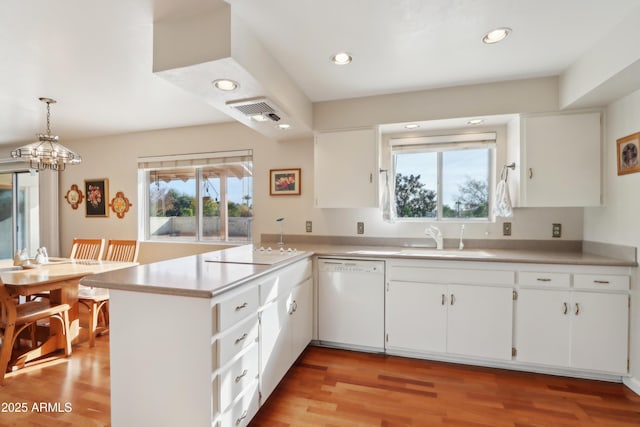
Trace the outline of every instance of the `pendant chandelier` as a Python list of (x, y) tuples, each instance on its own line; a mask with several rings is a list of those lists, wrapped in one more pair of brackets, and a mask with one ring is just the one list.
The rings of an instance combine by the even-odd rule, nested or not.
[(51, 134), (50, 125), (50, 104), (56, 103), (55, 99), (47, 98), (39, 98), (39, 100), (47, 104), (47, 129), (46, 134), (37, 134), (38, 141), (19, 148), (11, 152), (12, 158), (19, 159), (29, 163), (30, 169), (44, 170), (63, 171), (67, 163), (72, 164), (78, 164), (82, 160), (80, 155), (65, 147), (57, 142), (60, 137)]

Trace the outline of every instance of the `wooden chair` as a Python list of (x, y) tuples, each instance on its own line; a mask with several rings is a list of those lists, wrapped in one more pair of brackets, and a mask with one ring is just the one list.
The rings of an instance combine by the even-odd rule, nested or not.
[[(90, 347), (95, 347), (95, 336), (108, 332), (109, 322), (109, 312), (108, 308), (109, 298), (108, 290), (88, 287), (80, 286), (79, 291), (79, 303), (87, 307), (89, 311), (89, 335)], [(107, 245), (105, 261), (137, 262), (139, 247), (139, 242), (136, 240), (109, 240)]]
[(2, 333), (2, 345), (0, 349), (0, 384), (4, 384), (5, 375), (9, 366), (23, 366), (28, 361), (44, 355), (43, 344), (39, 347), (34, 337), (32, 335), (30, 349), (24, 352), (14, 351), (19, 335), (28, 328), (36, 325), (37, 321), (46, 319), (59, 321), (62, 325), (62, 329), (65, 336), (65, 354), (68, 358), (72, 351), (69, 330), (69, 318), (68, 313), (70, 306), (66, 304), (51, 305), (50, 300), (31, 301), (21, 304), (16, 302), (16, 299), (10, 296), (4, 284), (0, 281), (0, 329)]
[(74, 259), (101, 260), (105, 243), (105, 239), (82, 239), (74, 238), (71, 252), (69, 258)]

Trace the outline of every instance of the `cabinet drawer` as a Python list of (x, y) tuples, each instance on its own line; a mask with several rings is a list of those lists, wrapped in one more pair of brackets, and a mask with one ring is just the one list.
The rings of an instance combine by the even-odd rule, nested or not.
[(311, 259), (306, 259), (277, 271), (272, 275), (267, 277), (259, 282), (260, 290), (260, 306), (277, 298), (278, 296), (290, 291), (295, 286), (303, 282), (312, 275)]
[(219, 395), (219, 405), (220, 411), (226, 410), (237, 397), (252, 383), (258, 379), (259, 372), (258, 351), (258, 344), (254, 343), (249, 349), (228, 368), (220, 373), (218, 381), (219, 390), (214, 390), (214, 396)]
[(258, 337), (258, 319), (256, 313), (242, 323), (231, 329), (217, 340), (218, 366), (222, 367), (230, 360), (241, 351), (257, 341)]
[(574, 287), (577, 289), (611, 290), (616, 290), (627, 291), (629, 288), (629, 276), (620, 275), (578, 274), (574, 274)]
[(525, 285), (558, 288), (566, 288), (570, 287), (570, 273), (533, 272), (519, 272), (519, 285)]
[(220, 426), (225, 427), (246, 427), (258, 411), (259, 404), (258, 382), (254, 381), (243, 394), (228, 411), (222, 414), (220, 418)]
[(219, 331), (223, 331), (237, 323), (239, 321), (256, 312), (258, 308), (259, 296), (258, 287), (254, 286), (226, 300), (222, 301), (218, 304), (218, 323)]

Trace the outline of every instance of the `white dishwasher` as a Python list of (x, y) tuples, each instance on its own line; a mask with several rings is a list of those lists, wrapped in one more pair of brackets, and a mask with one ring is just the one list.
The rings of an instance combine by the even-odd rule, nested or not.
[(319, 279), (318, 292), (318, 339), (321, 344), (360, 348), (365, 350), (384, 351), (384, 261), (318, 258)]

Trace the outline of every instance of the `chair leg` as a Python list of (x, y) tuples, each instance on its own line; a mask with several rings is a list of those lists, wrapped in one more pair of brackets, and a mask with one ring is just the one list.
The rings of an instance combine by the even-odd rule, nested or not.
[(15, 325), (10, 324), (5, 328), (2, 346), (0, 349), (0, 384), (4, 385), (5, 374), (7, 370), (8, 364), (11, 358), (13, 345), (13, 337), (15, 329)]
[(95, 340), (97, 327), (98, 317), (98, 304), (92, 301), (89, 308), (89, 334), (90, 348), (95, 347)]
[(65, 337), (65, 356), (68, 357), (71, 355), (72, 351), (71, 339), (70, 334), (70, 325), (68, 311), (65, 310), (62, 314), (63, 328), (64, 333)]

